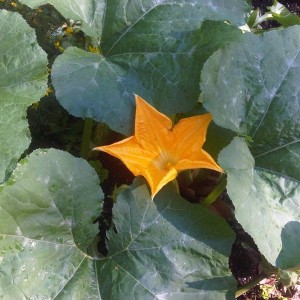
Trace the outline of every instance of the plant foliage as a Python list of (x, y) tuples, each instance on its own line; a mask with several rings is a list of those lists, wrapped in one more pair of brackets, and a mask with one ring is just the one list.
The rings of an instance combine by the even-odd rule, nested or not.
[[(128, 136), (133, 134), (135, 105), (134, 94), (140, 95), (158, 110), (176, 121), (208, 111), (215, 122), (208, 131), (208, 147), (219, 153), (219, 163), (227, 174), (227, 192), (235, 207), (234, 214), (238, 221), (251, 236), (266, 260), (285, 282), (291, 281), (290, 271), (299, 271), (300, 201), (300, 174), (298, 166), (300, 159), (300, 102), (299, 93), (300, 63), (300, 32), (297, 19), (288, 12), (290, 22), (275, 30), (244, 33), (238, 26), (246, 24), (252, 10), (247, 0), (148, 0), (142, 1), (109, 0), (26, 0), (9, 4), (13, 9), (22, 11), (21, 2), (34, 9), (30, 20), (43, 9), (42, 5), (66, 18), (66, 23), (49, 29), (49, 43), (53, 43), (53, 36), (60, 36), (54, 45), (63, 53), (50, 59), (38, 44), (35, 32), (18, 13), (0, 9), (0, 144), (0, 284), (0, 298), (7, 299), (222, 299), (235, 299), (236, 283), (228, 267), (228, 259), (235, 236), (228, 223), (203, 205), (189, 203), (179, 195), (177, 186), (171, 183), (160, 189), (153, 202), (145, 181), (139, 177), (132, 185), (113, 189), (112, 195), (102, 193), (98, 174), (108, 174), (101, 166), (89, 149), (118, 137), (112, 130)], [(47, 88), (47, 63), (54, 61), (49, 70), (56, 98), (69, 114), (86, 120), (82, 148), (86, 159), (75, 157), (66, 151), (51, 149), (32, 150), (28, 122), (26, 118), (27, 108), (45, 95)], [(107, 214), (105, 203), (109, 198), (114, 199), (111, 224), (106, 234), (107, 255), (102, 255), (96, 245), (104, 237), (95, 222)], [(120, 171), (110, 166), (108, 178), (112, 178)], [(96, 135), (100, 142), (94, 145), (87, 133)], [(192, 182), (194, 173), (187, 173), (186, 181)], [(67, 50), (60, 42), (67, 39)], [(199, 173), (195, 184), (205, 173)], [(73, 33), (80, 42), (72, 40)], [(111, 163), (104, 158), (103, 165)]]
[[(296, 212), (299, 206), (299, 184), (300, 174), (296, 163), (300, 158), (300, 129), (298, 116), (300, 112), (298, 79), (300, 58), (299, 52), (300, 46), (300, 33), (298, 27), (294, 26), (283, 30), (270, 31), (260, 35), (245, 34), (238, 42), (231, 44), (214, 54), (206, 63), (202, 72), (202, 82), (204, 105), (213, 115), (216, 123), (237, 133), (248, 137), (250, 148), (242, 137), (236, 139), (220, 154), (220, 161), (227, 173), (229, 179), (228, 192), (236, 207), (236, 215), (239, 221), (254, 239), (260, 250), (272, 264), (281, 268), (295, 267), (292, 262), (300, 261), (293, 253), (298, 240), (300, 220)], [(259, 219), (260, 229), (258, 232), (256, 223)], [(231, 73), (230, 77), (224, 76)]]
[(0, 10), (0, 17), (0, 102), (1, 106), (0, 111), (0, 136), (2, 141), (0, 147), (0, 183), (4, 180), (15, 166), (21, 154), (28, 148), (30, 141), (30, 136), (26, 114), (27, 107), (36, 102), (43, 96), (46, 90), (47, 82), (47, 59), (46, 54), (37, 43), (34, 30), (27, 25), (25, 21), (20, 15), (3, 10)]

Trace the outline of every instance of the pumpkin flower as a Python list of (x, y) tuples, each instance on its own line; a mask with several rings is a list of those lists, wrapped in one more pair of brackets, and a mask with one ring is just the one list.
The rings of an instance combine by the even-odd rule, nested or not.
[(204, 168), (224, 172), (221, 168), (207, 152), (202, 149), (206, 136), (208, 126), (211, 121), (211, 116), (209, 113), (192, 117), (181, 119), (174, 127), (170, 118), (158, 111), (144, 100), (136, 94), (135, 98), (136, 102), (135, 131), (134, 135), (123, 140), (107, 146), (96, 147), (94, 150), (100, 150), (120, 159), (135, 176), (143, 176), (147, 181), (150, 187), (152, 199), (162, 187), (177, 177), (178, 172), (188, 169)]

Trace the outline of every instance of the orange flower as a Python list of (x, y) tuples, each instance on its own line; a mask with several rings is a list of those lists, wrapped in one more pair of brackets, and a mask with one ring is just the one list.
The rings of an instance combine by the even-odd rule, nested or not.
[(223, 172), (221, 168), (207, 152), (202, 149), (204, 143), (206, 138), (207, 127), (211, 121), (211, 117), (210, 113), (182, 119), (173, 127), (172, 121), (166, 115), (162, 114), (140, 97), (136, 95), (135, 135), (113, 144), (106, 146), (96, 147), (95, 150), (103, 151), (120, 159), (135, 176), (141, 175), (146, 179), (150, 186), (152, 199), (164, 185), (175, 179), (179, 171), (187, 169), (205, 168)]

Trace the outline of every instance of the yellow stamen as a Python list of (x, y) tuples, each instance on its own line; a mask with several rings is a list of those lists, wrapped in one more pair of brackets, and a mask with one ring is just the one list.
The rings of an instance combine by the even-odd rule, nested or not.
[(176, 165), (177, 161), (177, 159), (169, 153), (166, 151), (162, 151), (153, 162), (154, 166), (158, 168), (159, 169), (167, 171), (169, 170)]

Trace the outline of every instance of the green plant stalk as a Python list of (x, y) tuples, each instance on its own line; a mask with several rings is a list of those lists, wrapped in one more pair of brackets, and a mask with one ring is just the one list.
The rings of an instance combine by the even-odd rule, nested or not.
[(89, 152), (89, 146), (91, 138), (93, 125), (93, 120), (90, 118), (86, 118), (84, 124), (84, 128), (83, 132), (81, 145), (80, 152), (80, 157), (86, 159), (88, 158)]
[(272, 14), (270, 13), (265, 13), (265, 14), (259, 17), (258, 16), (252, 27), (254, 27), (265, 21), (272, 20), (274, 19)]
[(218, 183), (211, 193), (206, 197), (204, 199), (202, 203), (205, 207), (209, 207), (214, 201), (216, 201), (219, 196), (223, 193), (226, 188), (227, 182), (227, 176), (224, 174), (222, 174), (220, 179)]
[(237, 298), (251, 289), (256, 286), (259, 282), (268, 277), (268, 275), (263, 272), (260, 274), (255, 278), (251, 281), (239, 288), (236, 292), (235, 297)]
[(261, 256), (262, 261), (261, 262), (261, 263), (263, 270), (258, 276), (254, 278), (249, 282), (238, 289), (235, 296), (236, 298), (240, 296), (248, 291), (257, 285), (261, 281), (266, 278), (268, 278), (273, 275), (276, 275), (278, 279), (279, 275), (279, 269), (273, 266), (266, 260), (264, 256)]

